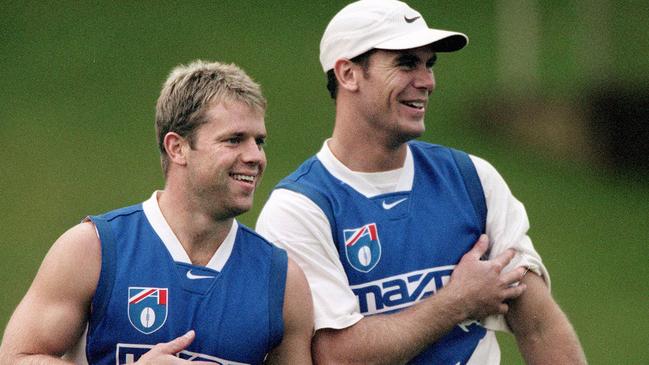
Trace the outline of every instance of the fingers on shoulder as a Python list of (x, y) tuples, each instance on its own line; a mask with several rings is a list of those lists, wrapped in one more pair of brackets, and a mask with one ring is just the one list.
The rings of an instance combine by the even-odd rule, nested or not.
[(517, 252), (513, 249), (507, 249), (494, 258), (492, 261), (497, 268), (499, 272), (509, 264), (515, 256)]
[(503, 272), (500, 277), (504, 285), (512, 285), (519, 282), (526, 276), (528, 270), (525, 266), (521, 266), (507, 272)]

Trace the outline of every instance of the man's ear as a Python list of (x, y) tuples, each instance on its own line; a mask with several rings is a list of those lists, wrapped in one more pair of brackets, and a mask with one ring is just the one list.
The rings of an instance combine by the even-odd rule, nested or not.
[(359, 78), (362, 77), (362, 68), (348, 59), (343, 58), (336, 61), (333, 69), (337, 79), (339, 87), (339, 90), (342, 89), (352, 92), (357, 91), (359, 86), (358, 83)]
[(163, 141), (163, 145), (167, 154), (170, 163), (173, 163), (181, 165), (186, 165), (187, 162), (186, 157), (187, 151), (190, 149), (189, 142), (187, 139), (174, 132), (168, 132), (165, 136)]

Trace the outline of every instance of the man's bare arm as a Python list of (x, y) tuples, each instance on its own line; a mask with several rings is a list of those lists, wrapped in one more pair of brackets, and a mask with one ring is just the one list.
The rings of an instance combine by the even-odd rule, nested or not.
[(296, 263), (289, 259), (285, 297), (283, 308), (284, 326), (284, 333), (282, 342), (270, 353), (266, 363), (271, 364), (303, 364), (307, 365), (312, 363), (311, 350), (311, 341), (314, 329), (312, 298), (308, 283), (304, 274)]
[(507, 321), (514, 333), (520, 350), (527, 364), (586, 364), (586, 358), (576, 334), (567, 318), (552, 297), (549, 290), (541, 277), (533, 273), (529, 273), (522, 281), (528, 288), (523, 295), (512, 301), (510, 310), (506, 315)]
[[(85, 222), (73, 227), (62, 235), (53, 245), (43, 261), (30, 288), (14, 312), (6, 328), (0, 348), (0, 364), (26, 365), (73, 364), (60, 358), (72, 348), (80, 338), (87, 324), (92, 298), (95, 292), (101, 267), (101, 245), (94, 226), (91, 222)], [(182, 350), (193, 341), (195, 335), (192, 331), (169, 342), (156, 345), (136, 363), (139, 364), (188, 364), (186, 360), (180, 359), (173, 354)]]
[(14, 312), (6, 328), (0, 350), (0, 364), (52, 364), (67, 363), (58, 358), (72, 347), (80, 337), (85, 327), (89, 313), (91, 300), (96, 287), (101, 266), (101, 250), (99, 241), (92, 223), (81, 223), (64, 233), (53, 245), (44, 259), (30, 288)]

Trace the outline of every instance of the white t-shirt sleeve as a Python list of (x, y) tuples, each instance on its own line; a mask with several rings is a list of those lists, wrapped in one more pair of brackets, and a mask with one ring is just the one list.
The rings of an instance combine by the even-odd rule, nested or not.
[(278, 189), (273, 191), (261, 212), (256, 225), (256, 231), (270, 241), (287, 251), (289, 255), (304, 271), (310, 286), (313, 298), (316, 329), (327, 328), (339, 329), (349, 327), (363, 318), (358, 307), (357, 299), (351, 289), (334, 244), (329, 223), (323, 211), (312, 201), (304, 195), (285, 189)]
[[(534, 248), (531, 240), (527, 233), (529, 228), (529, 221), (523, 204), (514, 197), (503, 178), (492, 165), (483, 159), (475, 156), (470, 156), (476, 168), (484, 191), (488, 213), (487, 217), (486, 232), (490, 240), (490, 247), (489, 258), (493, 258), (511, 247), (517, 251), (515, 257), (503, 271), (507, 272), (521, 266), (527, 267), (531, 271), (543, 277), (546, 283), (550, 288), (550, 277), (539, 255)], [(502, 315), (487, 317), (482, 324), (489, 329), (511, 332)]]

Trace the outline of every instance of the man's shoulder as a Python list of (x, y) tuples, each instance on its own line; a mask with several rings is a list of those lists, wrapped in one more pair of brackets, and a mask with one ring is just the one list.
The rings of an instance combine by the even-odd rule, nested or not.
[(129, 216), (143, 212), (143, 208), (142, 203), (132, 205), (123, 207), (115, 209), (96, 215), (90, 216), (96, 218), (105, 219), (103, 220), (111, 221), (117, 218)]
[(448, 155), (453, 151), (465, 154), (467, 154), (478, 170), (487, 169), (494, 169), (493, 165), (490, 162), (483, 158), (465, 150), (454, 147), (451, 147), (439, 144), (435, 144), (423, 141), (414, 140), (407, 143), (413, 151), (422, 151), (430, 153), (438, 153)]
[(313, 156), (304, 162), (292, 173), (280, 181), (275, 187), (275, 189), (282, 189), (289, 190), (311, 197), (314, 195), (319, 195), (327, 191), (331, 190), (331, 187), (338, 184), (338, 180), (330, 173), (325, 165), (319, 160), (317, 156)]
[[(479, 174), (490, 173), (495, 169), (488, 161), (467, 151), (453, 147), (452, 147), (420, 141), (412, 141), (408, 143), (415, 159), (418, 159), (422, 156), (424, 156), (438, 162), (440, 158), (452, 161), (457, 159), (458, 155), (466, 155), (475, 167)], [(483, 172), (483, 171), (488, 170), (490, 171)]]
[(420, 152), (430, 154), (442, 154), (447, 155), (453, 150), (462, 152), (467, 153), (458, 149), (443, 145), (439, 144), (435, 144), (423, 141), (414, 140), (407, 143), (413, 153)]
[(299, 167), (290, 174), (281, 180), (279, 184), (283, 184), (289, 182), (301, 180), (305, 178), (309, 175), (317, 172), (319, 168), (323, 168), (321, 161), (314, 155), (309, 158), (302, 163), (301, 163)]
[(239, 227), (238, 227), (240, 239), (246, 240), (246, 244), (253, 245), (257, 247), (270, 252), (275, 250), (284, 251), (284, 250), (278, 247), (273, 244), (268, 240), (257, 232), (251, 228), (239, 222)]
[(448, 148), (448, 147), (441, 145), (419, 140), (412, 140), (407, 143), (411, 148), (427, 149)]

